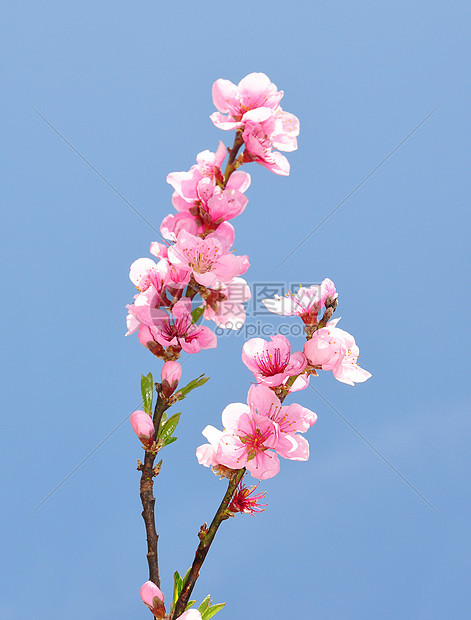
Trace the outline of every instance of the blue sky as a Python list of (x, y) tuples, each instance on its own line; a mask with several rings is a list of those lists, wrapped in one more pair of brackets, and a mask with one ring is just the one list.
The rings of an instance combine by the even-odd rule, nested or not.
[[(142, 453), (127, 421), (30, 517), (32, 510), (140, 404), (139, 374), (160, 371), (160, 363), (132, 338), (125, 339), (124, 307), (134, 295), (127, 270), (158, 236), (33, 110), (32, 105), (156, 228), (171, 208), (167, 173), (190, 168), (197, 153), (231, 137), (211, 125), (211, 83), (220, 76), (236, 82), (251, 71), (264, 71), (285, 93), (283, 107), (301, 118), (300, 150), (290, 155), (292, 175), (282, 179), (253, 163), (248, 208), (235, 222), (237, 252), (251, 256), (250, 282), (317, 282), (328, 275), (338, 287), (340, 326), (354, 334), (361, 350), (360, 363), (374, 374), (370, 381), (351, 389), (325, 373), (296, 399), (318, 413), (319, 421), (310, 432), (311, 458), (307, 463), (283, 462), (280, 475), (264, 484), (269, 507), (261, 516), (234, 519), (222, 526), (194, 594), (229, 603), (218, 618), (415, 619), (468, 618), (471, 612), (469, 588), (469, 455), (470, 423), (468, 306), (470, 165), (469, 4), (464, 2), (299, 2), (291, 4), (264, 0), (223, 5), (210, 2), (120, 2), (40, 3), (20, 1), (3, 6), (2, 189), (3, 370), (2, 495), (2, 619), (121, 619), (150, 617), (137, 594), (147, 576), (135, 461)], [(197, 463), (194, 454), (205, 424), (220, 425), (220, 413), (228, 402), (243, 401), (252, 376), (239, 359), (244, 337), (233, 335), (219, 339), (218, 348), (184, 361), (184, 381), (206, 372), (212, 380), (185, 400), (177, 443), (166, 449), (157, 492), (163, 588), (168, 597), (173, 570), (184, 572), (192, 560), (200, 524), (211, 519), (225, 485)], [(393, 151), (438, 106), (437, 111), (277, 270), (278, 263)]]

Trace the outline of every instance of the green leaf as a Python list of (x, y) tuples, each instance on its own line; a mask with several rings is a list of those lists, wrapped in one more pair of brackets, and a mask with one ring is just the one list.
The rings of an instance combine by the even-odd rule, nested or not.
[(172, 607), (173, 609), (175, 605), (181, 592), (183, 581), (178, 572), (179, 571), (175, 571), (174, 576), (174, 583), (173, 598), (173, 602)]
[(197, 379), (193, 380), (183, 388), (179, 390), (180, 394), (180, 400), (184, 398), (194, 389), (202, 386), (208, 381), (210, 377), (206, 377), (203, 373)]
[(150, 415), (152, 415), (153, 395), (153, 391), (154, 387), (152, 374), (150, 372), (147, 376), (141, 375), (141, 389), (144, 411)]
[(168, 437), (164, 442), (162, 447), (166, 447), (168, 445), (176, 441), (177, 439), (177, 437)]
[(210, 604), (210, 595), (207, 595), (198, 608), (198, 611), (201, 613), (205, 612), (208, 608)]
[(219, 603), (221, 604), (216, 604), (209, 607), (202, 615), (202, 620), (209, 620), (216, 614), (224, 608), (225, 604), (226, 603)]
[(196, 601), (197, 600), (190, 600), (187, 604), (185, 610), (185, 611), (191, 607), (193, 606)]
[(173, 415), (166, 421), (164, 425), (161, 425), (159, 433), (159, 438), (165, 442), (166, 439), (170, 437), (175, 430), (178, 424), (181, 414), (181, 412)]
[(204, 310), (204, 306), (200, 306), (200, 307), (195, 308), (191, 313), (193, 319), (193, 323), (196, 324), (203, 314)]

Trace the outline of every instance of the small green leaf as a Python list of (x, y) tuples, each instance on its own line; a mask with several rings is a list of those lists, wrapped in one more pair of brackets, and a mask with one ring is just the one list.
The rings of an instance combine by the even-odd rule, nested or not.
[(193, 606), (196, 601), (194, 600), (190, 600), (187, 604), (185, 610), (185, 611), (191, 607)]
[(202, 615), (202, 620), (209, 620), (220, 611), (224, 608), (225, 604), (226, 603), (219, 603), (221, 604), (216, 604), (209, 607)]
[(198, 608), (198, 611), (201, 613), (205, 612), (208, 608), (210, 604), (210, 595), (207, 595)]
[(144, 411), (150, 415), (152, 415), (153, 397), (153, 391), (154, 387), (153, 382), (153, 378), (151, 372), (147, 376), (141, 375), (141, 389)]
[(178, 572), (179, 571), (175, 571), (174, 576), (174, 582), (173, 599), (173, 603), (172, 607), (173, 609), (178, 599), (182, 589), (183, 581)]
[(164, 447), (176, 441), (177, 439), (177, 437), (168, 437), (164, 442), (162, 447)]
[(165, 442), (166, 439), (170, 437), (176, 428), (178, 424), (180, 418), (181, 412), (173, 415), (166, 421), (164, 425), (161, 425), (159, 433), (159, 439), (161, 439)]
[(180, 394), (180, 400), (184, 398), (194, 389), (202, 386), (208, 381), (210, 377), (207, 377), (203, 374), (198, 377), (197, 379), (193, 380), (183, 388), (179, 390)]
[(200, 306), (200, 307), (195, 308), (191, 313), (193, 320), (193, 322), (194, 324), (198, 322), (198, 321), (201, 317), (204, 311), (204, 306)]

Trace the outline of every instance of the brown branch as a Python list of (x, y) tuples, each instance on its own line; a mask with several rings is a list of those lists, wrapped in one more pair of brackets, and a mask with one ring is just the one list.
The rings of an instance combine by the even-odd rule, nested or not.
[(185, 610), (194, 587), (199, 576), (199, 572), (212, 544), (218, 529), (222, 522), (228, 518), (227, 509), (231, 501), (235, 491), (246, 470), (243, 468), (234, 472), (229, 480), (228, 488), (208, 530), (201, 528), (200, 535), (201, 541), (196, 551), (193, 563), (189, 573), (183, 584), (182, 590), (178, 599), (172, 616), (172, 620), (176, 620)]
[[(155, 498), (153, 494), (153, 479), (157, 473), (154, 468), (154, 464), (157, 452), (152, 450), (146, 450), (144, 463), (138, 466), (141, 472), (140, 487), (140, 497), (143, 508), (142, 515), (145, 524), (147, 540), (147, 560), (149, 568), (149, 580), (156, 584), (160, 588), (160, 580), (158, 560), (158, 536), (155, 523)], [(154, 420), (155, 436), (157, 437), (158, 431), (163, 414), (170, 406), (164, 398), (163, 400), (159, 392), (154, 412), (153, 422)]]
[(223, 183), (224, 187), (225, 187), (230, 176), (237, 168), (236, 161), (235, 161), (239, 150), (244, 143), (241, 130), (237, 130), (235, 137), (234, 143), (232, 149), (229, 149), (229, 156), (228, 160), (224, 174), (224, 179)]

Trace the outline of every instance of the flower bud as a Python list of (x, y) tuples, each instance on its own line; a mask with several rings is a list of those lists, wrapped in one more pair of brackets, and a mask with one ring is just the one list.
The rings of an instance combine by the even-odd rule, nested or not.
[(176, 361), (168, 361), (164, 363), (161, 374), (162, 384), (162, 392), (167, 398), (171, 396), (177, 388), (182, 372), (181, 364)]
[(132, 413), (130, 417), (130, 421), (134, 431), (145, 446), (151, 445), (153, 441), (155, 433), (154, 426), (152, 419), (147, 413), (141, 410), (139, 410)]
[(148, 581), (142, 585), (140, 591), (140, 597), (143, 602), (157, 618), (164, 618), (166, 614), (164, 603), (164, 596), (160, 589), (151, 581)]

